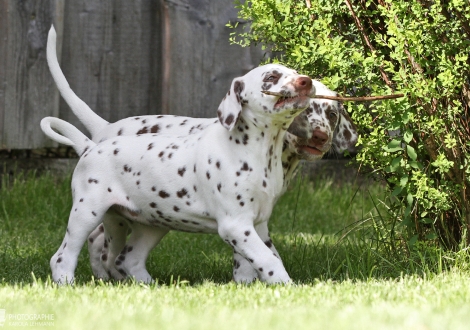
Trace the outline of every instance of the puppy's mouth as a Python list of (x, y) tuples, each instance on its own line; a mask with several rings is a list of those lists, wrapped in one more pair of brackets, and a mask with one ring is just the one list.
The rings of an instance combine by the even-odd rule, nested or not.
[(280, 97), (273, 107), (278, 108), (290, 105), (294, 106), (298, 104), (304, 103), (305, 101), (309, 99), (309, 97), (307, 96), (296, 96), (292, 97)]
[(322, 144), (317, 143), (314, 139), (298, 139), (296, 142), (296, 146), (297, 152), (303, 159), (312, 160), (318, 159), (323, 157), (328, 151), (331, 147), (331, 142), (326, 142)]
[(275, 109), (289, 107), (294, 109), (301, 108), (305, 107), (305, 103), (308, 103), (310, 100), (310, 96), (306, 94), (308, 93), (292, 96), (290, 92), (286, 91), (276, 92), (266, 91), (262, 91), (263, 94), (279, 97), (277, 101), (274, 106)]
[(316, 147), (312, 145), (302, 145), (298, 148), (303, 152), (312, 155), (317, 156), (321, 156), (325, 153), (323, 151)]

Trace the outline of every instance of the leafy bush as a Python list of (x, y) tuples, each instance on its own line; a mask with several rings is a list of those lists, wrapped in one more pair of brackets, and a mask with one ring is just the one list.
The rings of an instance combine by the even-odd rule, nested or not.
[(240, 19), (250, 23), (232, 34), (231, 42), (241, 45), (260, 44), (280, 61), (304, 73), (322, 80), (328, 87), (347, 95), (359, 96), (404, 93), (404, 98), (384, 102), (346, 104), (362, 134), (359, 140), (360, 150), (356, 159), (382, 176), (388, 184), (392, 203), (389, 220), (392, 234), (399, 229), (410, 244), (420, 240), (438, 240), (448, 248), (456, 249), (467, 231), (466, 244), (470, 243), (470, 213), (470, 190), (468, 176), (470, 172), (470, 136), (469, 117), (470, 95), (470, 6), (463, 0), (434, 1), (422, 0), (347, 0), (343, 1), (315, 0), (298, 1), (252, 0), (237, 4)]

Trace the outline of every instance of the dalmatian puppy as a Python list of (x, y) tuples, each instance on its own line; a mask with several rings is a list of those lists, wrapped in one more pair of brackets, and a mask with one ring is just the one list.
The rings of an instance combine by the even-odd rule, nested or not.
[[(310, 97), (316, 95), (310, 77), (300, 75), (293, 70), (277, 64), (268, 64), (254, 69), (243, 76), (234, 79), (228, 92), (217, 110), (218, 123), (213, 123), (200, 132), (177, 136), (145, 134), (133, 136), (118, 136), (95, 145), (83, 137), (70, 140), (70, 144), (84, 150), (72, 177), (73, 205), (63, 243), (51, 259), (50, 264), (54, 281), (61, 283), (72, 282), (79, 252), (88, 235), (103, 221), (106, 229), (107, 216), (116, 213), (131, 221), (153, 226), (162, 236), (170, 230), (209, 233), (216, 233), (240, 255), (250, 263), (257, 272), (259, 279), (268, 283), (288, 283), (290, 279), (280, 259), (265, 243), (270, 240), (265, 229), (275, 201), (283, 189), (282, 151), (287, 130), (294, 118), (309, 106)], [(269, 90), (282, 96), (264, 95), (261, 90)], [(68, 131), (55, 127), (67, 138)], [(142, 251), (133, 250), (136, 256)]]
[[(310, 107), (301, 115), (295, 118), (294, 123), (290, 126), (289, 131), (297, 135), (287, 134), (284, 143), (282, 158), (285, 188), (292, 177), (301, 158), (311, 161), (320, 158), (330, 148), (332, 141), (335, 150), (340, 151), (346, 145), (354, 144), (357, 136), (354, 126), (344, 110), (337, 102), (332, 101), (320, 102), (312, 99)], [(55, 34), (52, 27), (48, 42), (48, 61), (54, 78), (60, 90), (62, 95), (92, 134), (93, 141), (104, 141), (112, 137), (124, 135), (159, 134), (191, 134), (201, 131), (212, 124), (217, 123), (218, 119), (207, 119), (170, 116), (146, 116), (126, 118), (113, 124), (108, 123), (98, 116), (82, 101), (71, 91), (59, 67), (55, 53)], [(146, 254), (141, 256), (144, 271), (133, 271), (124, 265), (117, 271), (113, 266), (125, 263), (125, 254), (134, 241), (147, 244), (151, 248), (138, 248), (139, 251), (150, 250), (162, 237), (160, 229), (154, 234), (149, 226), (142, 226), (134, 221), (133, 230), (128, 246), (124, 246), (127, 232), (127, 227), (125, 218), (115, 212), (107, 212), (104, 217), (115, 219), (106, 228), (115, 228), (108, 231), (108, 236), (103, 243), (104, 233), (104, 226), (100, 226), (90, 235), (89, 240), (90, 258), (95, 276), (106, 278), (109, 274), (116, 279), (130, 274), (143, 281), (150, 281), (150, 277), (145, 269)], [(248, 281), (258, 276), (252, 266), (248, 264), (249, 274), (245, 276), (242, 265), (247, 263), (240, 255), (235, 254), (235, 260), (234, 279), (240, 281)], [(316, 88), (320, 90), (321, 94), (336, 95), (319, 82), (313, 81)], [(108, 244), (115, 246), (114, 253), (112, 248), (108, 253)], [(301, 138), (297, 136), (308, 136), (312, 134), (311, 138)], [(268, 236), (267, 227), (263, 229)], [(104, 268), (101, 263), (109, 264)], [(273, 244), (267, 240), (266, 245)], [(332, 132), (337, 127), (334, 136)], [(339, 118), (339, 125), (335, 125)], [(111, 244), (111, 237), (115, 238)], [(275, 254), (278, 253), (271, 247)], [(127, 268), (127, 272), (122, 270)]]

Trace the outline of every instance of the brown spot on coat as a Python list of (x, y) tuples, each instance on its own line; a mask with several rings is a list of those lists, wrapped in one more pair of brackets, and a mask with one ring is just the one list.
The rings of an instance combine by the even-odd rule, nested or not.
[(156, 125), (152, 126), (150, 130), (151, 133), (158, 133), (160, 129), (160, 127), (157, 123)]
[(225, 124), (229, 126), (231, 125), (234, 120), (234, 116), (233, 114), (229, 114), (225, 120)]
[(165, 191), (161, 190), (159, 193), (159, 196), (162, 198), (166, 198), (170, 197), (170, 194)]
[(179, 198), (183, 198), (186, 194), (187, 196), (187, 190), (184, 188), (182, 189), (181, 190), (177, 192), (177, 195)]
[(147, 126), (144, 127), (137, 132), (137, 135), (144, 134), (148, 133), (149, 131)]
[(178, 169), (178, 173), (182, 178), (186, 170), (186, 167), (183, 167)]

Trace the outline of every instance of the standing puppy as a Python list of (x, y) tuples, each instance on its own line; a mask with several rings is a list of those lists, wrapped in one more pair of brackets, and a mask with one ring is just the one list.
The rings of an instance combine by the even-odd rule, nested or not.
[[(162, 236), (170, 230), (210, 233), (218, 233), (223, 240), (232, 246), (235, 252), (250, 262), (261, 280), (271, 283), (291, 281), (281, 261), (264, 242), (270, 239), (265, 231), (257, 233), (256, 228), (268, 221), (275, 201), (283, 187), (282, 150), (287, 129), (297, 115), (309, 106), (309, 96), (315, 95), (311, 79), (281, 65), (269, 64), (252, 70), (244, 76), (233, 80), (229, 91), (221, 103), (217, 112), (219, 123), (213, 123), (201, 132), (177, 137), (160, 135), (144, 134), (136, 136), (119, 136), (94, 145), (82, 155), (72, 178), (73, 204), (64, 241), (50, 261), (54, 282), (73, 282), (78, 254), (87, 237), (95, 227), (113, 213), (117, 213), (131, 221), (154, 226), (160, 231)], [(83, 137), (71, 141), (78, 146), (91, 143)], [(283, 95), (282, 97), (265, 95), (261, 90), (269, 90)], [(126, 253), (140, 253), (134, 250)]]
[[(333, 146), (334, 150), (339, 152), (355, 144), (357, 136), (354, 125), (340, 103), (333, 101), (311, 99), (309, 108), (296, 118), (289, 128), (289, 133), (285, 137), (282, 158), (284, 174), (284, 191), (290, 181), (301, 159), (312, 161), (320, 158)], [(118, 136), (128, 135), (157, 134), (185, 135), (200, 132), (212, 124), (218, 122), (218, 118), (194, 118), (166, 115), (151, 115), (126, 118), (114, 123), (109, 123), (92, 111), (70, 88), (59, 66), (56, 55), (56, 35), (53, 26), (48, 36), (47, 58), (52, 75), (62, 95), (73, 111), (91, 133), (93, 141), (103, 141)], [(105, 217), (107, 224), (106, 234), (101, 224), (91, 235), (88, 240), (90, 259), (94, 275), (99, 278), (106, 278), (110, 275), (117, 279), (130, 275), (141, 281), (152, 281), (145, 269), (145, 259), (149, 250), (159, 242), (163, 235), (157, 230), (153, 234), (152, 227), (144, 225), (140, 229), (135, 221), (132, 226), (134, 231), (126, 246), (127, 227), (125, 218), (114, 212), (108, 212)], [(238, 281), (250, 282), (258, 276), (251, 266), (244, 267), (245, 261), (238, 262), (240, 255), (235, 254), (234, 278)], [(312, 81), (320, 95), (337, 95), (318, 81)], [(141, 246), (139, 255), (125, 255), (129, 246)], [(56, 136), (45, 121), (43, 129), (53, 140)], [(56, 142), (64, 142), (59, 135)], [(268, 83), (263, 87), (268, 88), (270, 84)], [(277, 253), (272, 246), (273, 253)], [(136, 257), (142, 258), (139, 262)]]
[[(144, 266), (148, 253), (163, 237), (158, 228), (132, 221), (132, 233), (126, 244), (128, 223), (126, 219), (117, 214), (113, 214), (113, 220), (107, 219), (107, 230), (101, 225), (90, 234), (88, 241), (88, 245), (93, 273), (97, 278), (106, 278), (110, 276), (116, 279), (122, 279), (129, 275), (139, 281), (148, 282), (154, 281)], [(354, 143), (357, 137), (354, 127), (341, 105), (335, 101), (320, 102), (311, 98), (309, 107), (296, 118), (289, 128), (304, 129), (307, 124), (313, 131), (312, 138), (306, 139), (287, 133), (284, 142), (282, 158), (284, 181), (283, 192), (289, 184), (301, 159), (312, 161), (320, 158), (332, 145), (334, 150), (338, 152)], [(117, 124), (121, 127), (130, 127), (135, 131), (138, 123), (141, 131), (148, 123), (164, 127), (163, 131), (152, 135), (171, 133), (176, 136), (187, 133), (187, 128), (180, 124), (184, 122), (203, 130), (206, 124), (213, 122), (213, 119), (208, 119), (168, 116), (144, 116), (144, 119), (133, 117), (125, 119), (120, 122), (108, 125), (107, 128)], [(251, 282), (259, 276), (248, 261), (235, 253), (234, 260), (233, 278), (238, 282)], [(43, 119), (42, 128), (47, 135), (58, 142), (62, 142), (63, 137), (55, 133), (51, 128), (55, 128), (70, 135), (71, 131), (56, 125), (61, 122), (54, 118)], [(316, 89), (324, 95), (336, 95), (328, 90), (320, 83), (313, 81)], [(128, 254), (128, 249), (140, 251), (139, 254)], [(262, 229), (257, 227), (257, 231), (267, 230), (267, 222)], [(79, 155), (84, 151), (75, 149)], [(269, 245), (273, 242), (268, 240), (265, 244)], [(272, 251), (278, 255), (273, 246)]]

